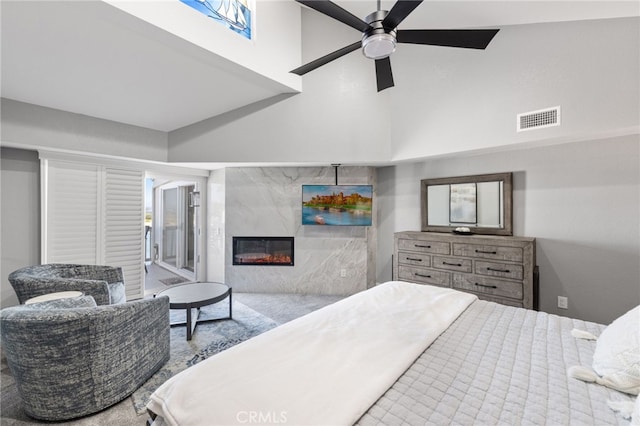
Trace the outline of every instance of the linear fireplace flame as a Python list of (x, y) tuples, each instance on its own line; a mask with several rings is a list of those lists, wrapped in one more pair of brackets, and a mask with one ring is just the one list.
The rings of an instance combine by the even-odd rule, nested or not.
[(233, 265), (263, 265), (290, 266), (294, 266), (294, 237), (233, 237)]

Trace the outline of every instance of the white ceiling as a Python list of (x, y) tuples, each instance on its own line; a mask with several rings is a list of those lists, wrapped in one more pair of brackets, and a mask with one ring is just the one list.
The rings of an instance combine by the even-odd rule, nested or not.
[[(2, 67), (1, 94), (6, 98), (162, 131), (170, 131), (285, 92), (287, 88), (267, 78), (230, 63), (222, 58), (100, 1), (23, 1), (1, 0)], [(450, 28), (491, 27), (546, 22), (636, 16), (640, 15), (638, 1), (498, 1), (468, 0), (430, 1), (426, 0), (402, 23), (400, 28)], [(377, 8), (374, 0), (336, 1), (355, 15), (363, 17)], [(383, 1), (382, 8), (389, 8), (394, 2)]]

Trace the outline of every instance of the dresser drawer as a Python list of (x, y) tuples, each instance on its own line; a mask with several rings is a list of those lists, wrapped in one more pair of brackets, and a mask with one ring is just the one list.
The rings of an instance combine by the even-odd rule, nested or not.
[(398, 275), (400, 280), (416, 282), (436, 285), (438, 286), (451, 287), (451, 277), (450, 273), (423, 268), (413, 267), (401, 265), (399, 266)]
[(487, 259), (521, 262), (523, 261), (523, 249), (520, 247), (509, 247), (494, 245), (481, 245), (462, 243), (453, 243), (453, 255), (460, 256), (473, 257)]
[(475, 261), (475, 273), (488, 276), (519, 280), (523, 280), (523, 266), (521, 265), (492, 262), (482, 261)]
[(499, 280), (488, 277), (473, 275), (454, 274), (452, 284), (453, 288), (496, 296), (502, 296), (514, 299), (522, 300), (523, 296), (523, 286), (522, 282), (514, 281), (509, 281)]
[(398, 250), (404, 250), (418, 252), (437, 254), (450, 254), (450, 244), (447, 242), (443, 242), (423, 240), (418, 240), (400, 239), (398, 242)]
[(436, 268), (462, 272), (472, 272), (472, 260), (452, 257), (445, 257), (433, 256), (432, 267)]
[(403, 264), (428, 267), (431, 266), (431, 256), (424, 254), (419, 253), (415, 253), (399, 252), (398, 255), (398, 263)]

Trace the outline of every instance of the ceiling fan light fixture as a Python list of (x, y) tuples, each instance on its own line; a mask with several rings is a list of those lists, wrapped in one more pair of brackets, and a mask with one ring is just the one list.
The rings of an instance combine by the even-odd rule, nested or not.
[(381, 59), (389, 56), (396, 50), (396, 40), (393, 35), (386, 33), (376, 33), (365, 37), (362, 41), (362, 51), (365, 57), (372, 59)]

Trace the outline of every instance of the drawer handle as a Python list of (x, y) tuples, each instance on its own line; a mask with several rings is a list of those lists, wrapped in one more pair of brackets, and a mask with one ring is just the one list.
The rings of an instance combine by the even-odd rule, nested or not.
[(415, 261), (422, 262), (423, 260), (424, 259), (412, 258), (407, 257), (406, 259), (410, 261)]
[(486, 254), (495, 254), (493, 255), (497, 254), (497, 251), (489, 251), (477, 250), (476, 248), (475, 252), (477, 253)]
[(431, 248), (431, 245), (420, 245), (416, 244), (413, 246), (420, 248)]
[(427, 278), (431, 278), (431, 275), (425, 275), (417, 273), (414, 273), (415, 277), (416, 276)]
[(493, 285), (487, 285), (476, 283), (475, 282), (475, 286), (484, 287), (488, 288), (497, 289), (497, 286)]
[(444, 261), (443, 262), (444, 265), (453, 266), (461, 267), (464, 266), (460, 263), (451, 263)]
[(488, 267), (487, 268), (488, 272), (489, 271), (505, 273), (510, 273), (510, 270), (499, 269)]

